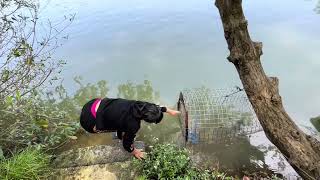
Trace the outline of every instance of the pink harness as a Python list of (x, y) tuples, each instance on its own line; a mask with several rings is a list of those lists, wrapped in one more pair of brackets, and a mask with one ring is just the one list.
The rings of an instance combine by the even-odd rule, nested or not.
[(95, 100), (91, 107), (91, 112), (94, 117), (95, 119), (96, 117), (96, 110), (95, 110), (97, 106), (97, 105), (101, 100), (102, 99), (98, 99), (96, 100)]

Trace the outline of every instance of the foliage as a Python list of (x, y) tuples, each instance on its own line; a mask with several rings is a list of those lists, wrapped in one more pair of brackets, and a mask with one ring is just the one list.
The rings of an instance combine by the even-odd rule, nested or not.
[(127, 99), (131, 99), (143, 101), (147, 101), (152, 102), (159, 101), (160, 97), (160, 95), (158, 91), (154, 91), (154, 90), (150, 81), (148, 80), (144, 80), (144, 82), (140, 84), (136, 84), (131, 82), (128, 82), (124, 84), (118, 86), (118, 97)]
[(157, 144), (152, 150), (146, 157), (145, 161), (134, 160), (134, 163), (138, 168), (142, 175), (138, 178), (143, 179), (231, 179), (223, 174), (216, 172), (211, 172), (207, 170), (203, 171), (197, 169), (192, 167), (190, 157), (189, 159), (188, 152), (184, 149), (178, 149), (176, 146), (168, 144)]
[(63, 108), (60, 103), (56, 103), (51, 100), (43, 99), (42, 98), (39, 92), (33, 92), (30, 96), (19, 99), (10, 97), (4, 104), (5, 108), (1, 109), (0, 122), (1, 131), (0, 134), (0, 141), (6, 149), (12, 149), (13, 147), (18, 149), (28, 145), (38, 145), (42, 147), (52, 147), (62, 142), (67, 137), (73, 135), (80, 125), (73, 119), (72, 114), (68, 114), (68, 109)]
[[(30, 95), (22, 97), (17, 95), (15, 97), (9, 96), (0, 108), (0, 125), (1, 129), (0, 136), (0, 141), (4, 148), (9, 148), (13, 147), (20, 148), (29, 145), (38, 145), (44, 148), (54, 148), (65, 142), (69, 138), (73, 139), (76, 137), (73, 136), (80, 127), (78, 121), (81, 108), (86, 102), (85, 100), (95, 97), (107, 96), (108, 90), (106, 81), (100, 81), (95, 84), (88, 84), (84, 85), (81, 81), (77, 81), (80, 87), (73, 96), (70, 96), (62, 85), (58, 86), (54, 89), (45, 93), (41, 91), (33, 91)], [(17, 144), (21, 146), (16, 146)]]
[(17, 154), (12, 157), (11, 158), (0, 161), (0, 179), (6, 180), (10, 180), (17, 179), (25, 180), (44, 179), (50, 175), (50, 171), (49, 164), (50, 158), (47, 154), (43, 153), (39, 150), (32, 148), (28, 148)]
[[(89, 84), (83, 84), (83, 80), (82, 77), (78, 76), (79, 77), (75, 77), (74, 80), (80, 87), (79, 88), (76, 92), (73, 98), (74, 98), (75, 103), (79, 106), (82, 106), (91, 99), (99, 97), (102, 98), (106, 97), (109, 91), (108, 85), (107, 81), (103, 80), (98, 81), (96, 84), (92, 84), (88, 83)], [(65, 98), (60, 98), (63, 99)]]
[(277, 175), (272, 175), (270, 179), (273, 180), (281, 180), (283, 179), (276, 176)]
[(152, 124), (142, 121), (142, 127), (139, 131), (137, 135), (137, 139), (144, 141), (147, 144), (152, 145), (158, 143), (175, 143), (179, 137), (178, 135), (181, 130), (179, 126), (179, 122), (177, 117), (173, 117), (169, 115), (164, 114), (163, 120), (159, 123), (157, 124)]
[(0, 103), (0, 126), (1, 130), (0, 135), (0, 142), (4, 150), (15, 148), (32, 144), (51, 145), (58, 142), (63, 138), (60, 135), (66, 136), (73, 133), (76, 128), (76, 124), (61, 122), (67, 112), (59, 110), (58, 104), (51, 104), (50, 99), (44, 99), (39, 96), (41, 93), (40, 89), (45, 82), (52, 82), (58, 79), (55, 75), (60, 72), (62, 67), (66, 62), (51, 57), (55, 49), (62, 44), (58, 41), (67, 38), (62, 36), (62, 32), (72, 23), (74, 16), (66, 17), (61, 22), (53, 23), (49, 20), (45, 22), (39, 17), (40, 5), (38, 0), (5, 0), (0, 2)]
[(18, 89), (21, 96), (25, 95), (40, 87), (44, 82), (48, 81), (52, 82), (58, 78), (53, 76), (61, 71), (61, 67), (66, 63), (62, 60), (59, 60), (52, 57), (55, 49), (62, 44), (58, 41), (68, 37), (62, 37), (62, 33), (70, 24), (73, 20), (74, 16), (66, 17), (60, 22), (54, 23), (48, 20), (47, 23), (40, 21), (39, 12), (40, 6), (37, 0), (5, 0), (0, 2), (0, 70), (0, 101), (4, 100), (8, 96), (15, 96)]
[(4, 155), (1, 145), (0, 148), (0, 161), (4, 159), (5, 158)]

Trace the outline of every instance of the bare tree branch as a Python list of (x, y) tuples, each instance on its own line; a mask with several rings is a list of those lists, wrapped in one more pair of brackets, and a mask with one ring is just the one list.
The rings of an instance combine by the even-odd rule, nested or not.
[[(6, 96), (14, 95), (17, 90), (24, 95), (41, 86), (46, 81), (52, 79), (53, 72), (58, 72), (64, 63), (64, 62), (52, 58), (51, 55), (60, 44), (58, 42), (63, 32), (71, 23), (73, 21), (74, 15), (70, 15), (71, 18), (60, 21), (54, 25), (48, 19), (48, 23), (41, 30), (38, 22), (39, 20), (39, 6), (34, 0), (8, 0), (0, 2), (0, 68), (0, 98)], [(39, 30), (43, 35), (39, 36)], [(47, 33), (44, 34), (45, 30)]]

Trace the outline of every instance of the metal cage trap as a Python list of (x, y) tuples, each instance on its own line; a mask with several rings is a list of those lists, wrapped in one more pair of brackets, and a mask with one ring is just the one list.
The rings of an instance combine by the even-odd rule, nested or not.
[(230, 89), (219, 89), (213, 90), (205, 88), (187, 89), (181, 92), (178, 101), (178, 109), (182, 112), (179, 118), (183, 136), (186, 143), (198, 144), (199, 143), (221, 143), (235, 138), (235, 137), (247, 135), (262, 131), (262, 128), (248, 99), (243, 89), (238, 87)]

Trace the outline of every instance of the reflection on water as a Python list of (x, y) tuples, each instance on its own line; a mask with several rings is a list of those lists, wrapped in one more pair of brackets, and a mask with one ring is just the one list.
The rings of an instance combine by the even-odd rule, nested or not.
[(260, 177), (266, 177), (271, 175), (269, 174), (277, 174), (277, 176), (282, 177), (297, 179), (298, 175), (275, 146), (268, 141), (267, 141), (265, 136), (263, 132), (253, 134), (253, 135), (249, 137), (239, 137), (227, 143), (223, 144), (195, 144), (187, 146), (190, 148), (193, 155), (192, 158), (196, 165), (203, 168), (220, 169), (233, 175), (237, 175), (241, 177), (245, 174)]
[(197, 164), (203, 167), (208, 167), (216, 169), (220, 169), (231, 174), (242, 176), (244, 175), (243, 173), (249, 174), (258, 173), (261, 175), (265, 174), (268, 175), (272, 173), (272, 172), (265, 163), (265, 153), (257, 148), (259, 147), (252, 146), (250, 143), (249, 138), (245, 137), (238, 137), (227, 143), (223, 144), (206, 144), (190, 145), (191, 150), (192, 148), (192, 153)]
[[(191, 0), (187, 1), (155, 0), (151, 1), (141, 0), (136, 1), (124, 0), (120, 1), (114, 0), (103, 1), (95, 0), (90, 1), (82, 0), (56, 0), (47, 5), (45, 13), (46, 17), (55, 18), (63, 17), (64, 12), (76, 13), (75, 23), (68, 29), (69, 41), (57, 51), (57, 56), (65, 58), (68, 63), (64, 71), (65, 85), (70, 92), (76, 89), (71, 83), (73, 75), (83, 75), (86, 82), (95, 82), (99, 79), (104, 79), (113, 85), (110, 89), (110, 94), (117, 96), (117, 85), (122, 84), (129, 80), (137, 83), (145, 78), (149, 79), (154, 83), (154, 87), (161, 91), (162, 99), (171, 104), (175, 103), (177, 93), (184, 88), (192, 88), (204, 85), (210, 88), (219, 88), (232, 87), (240, 84), (236, 70), (226, 59), (228, 51), (217, 9), (212, 1)], [(243, 3), (252, 39), (262, 41), (264, 45), (264, 54), (261, 60), (268, 75), (280, 77), (280, 92), (284, 101), (285, 107), (294, 120), (301, 124), (310, 125), (309, 118), (319, 115), (320, 97), (318, 93), (320, 85), (315, 77), (320, 77), (319, 51), (320, 41), (319, 35), (320, 29), (320, 16), (314, 12), (318, 0), (305, 1), (301, 0), (279, 0), (260, 1), (248, 0)]]
[(112, 135), (111, 133), (107, 133), (93, 134), (87, 133), (83, 131), (80, 131), (76, 136), (78, 137), (77, 140), (72, 140), (65, 145), (60, 148), (59, 149), (57, 153), (59, 153), (67, 150), (81, 148), (98, 145), (103, 145), (110, 144), (110, 145), (117, 142), (112, 139)]
[(288, 163), (285, 158), (279, 151), (267, 138), (264, 133), (265, 132), (260, 132), (258, 133), (252, 134), (250, 137), (250, 144), (253, 146), (257, 147), (260, 151), (264, 152), (264, 156), (265, 162), (269, 167), (271, 169), (276, 172), (280, 173), (287, 177), (291, 177), (294, 179), (298, 176), (294, 169)]

